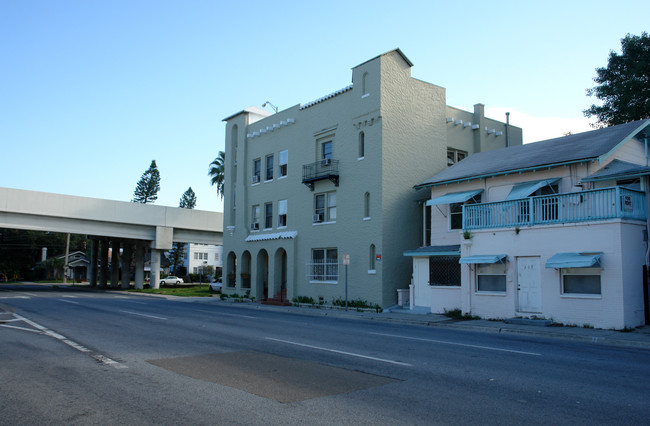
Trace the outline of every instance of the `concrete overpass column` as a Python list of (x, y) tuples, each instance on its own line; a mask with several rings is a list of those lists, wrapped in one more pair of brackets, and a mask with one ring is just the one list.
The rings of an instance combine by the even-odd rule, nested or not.
[(137, 242), (135, 249), (135, 269), (134, 273), (135, 277), (135, 283), (134, 285), (136, 289), (144, 289), (144, 278), (145, 256), (145, 245), (141, 242)]
[(151, 267), (150, 278), (151, 288), (159, 288), (160, 278), (161, 253), (161, 250), (155, 249), (151, 249)]
[(98, 262), (98, 242), (96, 238), (91, 238), (90, 243), (90, 269), (89, 284), (92, 288), (97, 286)]
[(130, 286), (130, 274), (131, 268), (132, 248), (133, 244), (129, 242), (125, 242), (124, 245), (122, 259), (122, 264), (121, 289), (128, 289)]
[(99, 260), (100, 262), (99, 287), (106, 287), (108, 278), (108, 240), (103, 238), (100, 242), (101, 244), (99, 252), (100, 252)]
[(111, 288), (117, 288), (119, 285), (120, 260), (119, 257), (120, 245), (120, 241), (116, 239), (111, 239), (111, 247), (112, 251), (111, 258)]

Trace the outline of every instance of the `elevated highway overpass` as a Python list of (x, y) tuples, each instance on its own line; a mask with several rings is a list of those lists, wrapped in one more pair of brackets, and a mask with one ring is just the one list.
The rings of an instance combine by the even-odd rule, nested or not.
[(81, 234), (88, 235), (91, 240), (91, 263), (90, 284), (104, 286), (108, 283), (108, 248), (111, 247), (111, 285), (116, 286), (121, 278), (122, 287), (129, 286), (130, 268), (123, 268), (120, 278), (120, 255), (124, 261), (135, 256), (135, 288), (142, 288), (144, 283), (144, 255), (147, 248), (151, 248), (151, 285), (157, 287), (159, 282), (160, 260), (161, 251), (171, 250), (173, 243), (221, 244), (223, 233), (223, 213), (125, 202), (0, 187), (0, 228), (8, 228)]

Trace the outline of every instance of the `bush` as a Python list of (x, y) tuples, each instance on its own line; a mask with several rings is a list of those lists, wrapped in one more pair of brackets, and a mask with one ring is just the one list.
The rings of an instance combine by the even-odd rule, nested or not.
[(292, 302), (295, 303), (315, 304), (315, 303), (312, 297), (302, 296), (297, 296), (292, 299)]
[[(376, 310), (378, 312), (382, 309), (378, 304), (371, 304), (365, 300), (359, 299), (354, 299), (352, 300), (348, 300), (348, 307), (355, 308), (368, 308)], [(332, 303), (334, 306), (338, 306), (345, 307), (345, 300), (340, 297), (336, 299), (333, 299)]]

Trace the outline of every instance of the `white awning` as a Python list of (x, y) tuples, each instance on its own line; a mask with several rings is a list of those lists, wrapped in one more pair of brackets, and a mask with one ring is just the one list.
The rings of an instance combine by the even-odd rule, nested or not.
[(245, 241), (249, 242), (260, 241), (272, 240), (279, 239), (291, 239), (297, 237), (297, 231), (288, 231), (284, 232), (261, 234), (252, 234), (247, 237)]
[(512, 200), (524, 198), (528, 197), (539, 189), (557, 182), (560, 178), (552, 178), (550, 179), (518, 183), (514, 185), (508, 196), (507, 195), (506, 200)]
[(468, 256), (460, 258), (459, 263), (462, 264), (494, 264), (498, 262), (504, 263), (507, 256), (506, 254), (498, 254), (496, 255), (476, 255)]
[(600, 258), (603, 253), (557, 253), (547, 260), (546, 264), (546, 268), (579, 268), (600, 267), (601, 265)]
[(427, 201), (425, 204), (429, 206), (434, 205), (456, 203), (461, 203), (466, 201), (470, 199), (483, 192), (483, 188), (478, 190), (466, 191), (462, 192), (448, 193), (444, 195)]

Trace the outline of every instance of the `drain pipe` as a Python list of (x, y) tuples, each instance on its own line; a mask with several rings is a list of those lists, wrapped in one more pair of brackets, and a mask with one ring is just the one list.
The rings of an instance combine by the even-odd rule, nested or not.
[[(506, 112), (506, 118), (505, 135), (506, 137), (505, 142), (505, 146), (508, 147), (509, 147), (509, 120), (510, 112)], [(647, 154), (646, 156), (646, 161), (647, 159)], [(646, 143), (646, 147), (647, 149), (647, 145)]]

